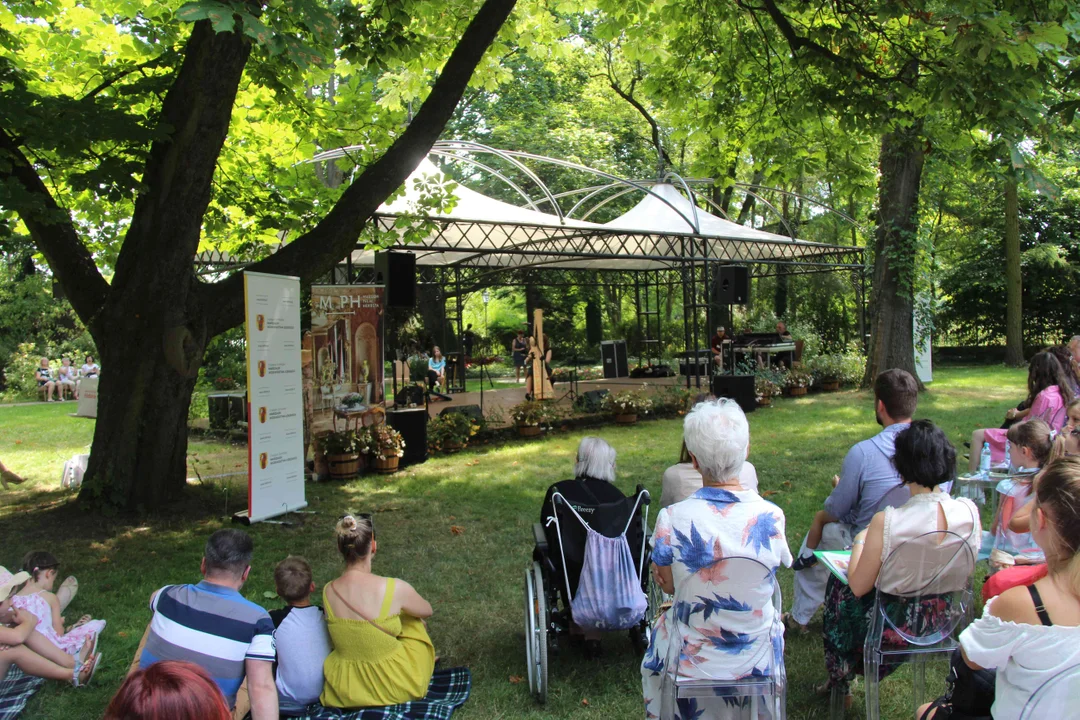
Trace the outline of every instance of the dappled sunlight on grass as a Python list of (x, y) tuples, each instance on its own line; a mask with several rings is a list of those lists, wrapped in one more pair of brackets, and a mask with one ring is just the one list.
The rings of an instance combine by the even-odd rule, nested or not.
[[(551, 699), (542, 709), (528, 698), (526, 683), (511, 683), (510, 676), (524, 676), (521, 599), (523, 571), (531, 557), (530, 524), (539, 519), (539, 505), (549, 483), (571, 477), (577, 445), (583, 435), (601, 435), (618, 450), (617, 484), (625, 493), (642, 483), (658, 501), (662, 469), (677, 461), (681, 438), (681, 419), (646, 420), (633, 427), (606, 426), (495, 445), (480, 445), (389, 476), (367, 475), (350, 482), (308, 484), (309, 514), (291, 514), (294, 527), (260, 524), (250, 527), (257, 551), (245, 596), (270, 608), (279, 604), (271, 597), (273, 564), (292, 553), (310, 560), (319, 589), (342, 569), (333, 544), (333, 525), (344, 512), (374, 512), (379, 544), (375, 570), (405, 578), (433, 603), (436, 613), (429, 625), (439, 653), (448, 664), (468, 664), (474, 672), (474, 693), (460, 714), (461, 720), (498, 718), (641, 717), (639, 669), (624, 635), (605, 638), (606, 661), (596, 665), (567, 650), (551, 661)], [(158, 514), (112, 519), (89, 515), (57, 487), (62, 462), (90, 442), (92, 422), (68, 417), (72, 404), (0, 409), (0, 458), (31, 478), (30, 486), (0, 494), (0, 563), (11, 568), (29, 549), (48, 548), (60, 557), (63, 572), (79, 575), (82, 587), (70, 613), (89, 613), (110, 621), (101, 642), (108, 660), (90, 688), (76, 692), (59, 685), (45, 687), (31, 703), (27, 717), (51, 720), (98, 717), (118, 684), (149, 617), (145, 600), (163, 584), (196, 580), (204, 540), (213, 530), (229, 526), (229, 512), (242, 509), (246, 476), (211, 480), (209, 476), (246, 469), (245, 447), (204, 441), (190, 443), (190, 464), (205, 480), (190, 483), (188, 496), (182, 504)], [(788, 543), (797, 547), (812, 515), (830, 491), (830, 482), (850, 445), (877, 432), (871, 395), (862, 390), (780, 400), (750, 415), (752, 460), (758, 469), (761, 489), (786, 512)], [(1023, 398), (1025, 372), (996, 368), (939, 370), (937, 382), (920, 399), (919, 415), (940, 422), (958, 446), (975, 427), (999, 424), (1001, 411)], [(787, 638), (790, 718), (826, 718), (828, 700), (812, 695), (812, 686), (826, 679), (818, 624), (811, 635)], [(908, 711), (909, 685), (903, 673), (882, 683), (885, 717)], [(781, 586), (789, 604), (792, 573), (780, 572)], [(927, 677), (939, 686), (941, 673), (930, 670)]]

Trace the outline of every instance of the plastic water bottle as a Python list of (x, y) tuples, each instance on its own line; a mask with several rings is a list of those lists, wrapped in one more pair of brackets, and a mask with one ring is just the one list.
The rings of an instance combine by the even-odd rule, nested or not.
[(984, 475), (988, 475), (991, 467), (991, 453), (988, 441), (984, 442), (980, 457), (979, 469)]

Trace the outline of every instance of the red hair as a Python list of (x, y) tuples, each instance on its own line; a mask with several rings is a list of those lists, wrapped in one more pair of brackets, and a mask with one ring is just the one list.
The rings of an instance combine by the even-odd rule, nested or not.
[(192, 663), (177, 661), (161, 661), (130, 674), (111, 701), (105, 713), (104, 720), (231, 720), (232, 714), (220, 689), (203, 668)]

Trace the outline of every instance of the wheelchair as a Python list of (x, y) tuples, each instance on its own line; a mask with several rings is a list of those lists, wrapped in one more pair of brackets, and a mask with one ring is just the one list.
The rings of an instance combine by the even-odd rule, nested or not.
[(566, 480), (549, 487), (541, 512), (542, 521), (533, 525), (534, 542), (533, 563), (525, 572), (524, 598), (526, 659), (530, 693), (541, 703), (546, 702), (548, 690), (548, 665), (550, 656), (559, 652), (559, 637), (569, 637), (573, 621), (570, 605), (577, 592), (589, 529), (610, 538), (624, 537), (630, 551), (637, 577), (648, 604), (642, 620), (629, 629), (630, 640), (638, 656), (643, 656), (649, 641), (649, 621), (653, 616), (656, 594), (650, 592), (650, 574), (645, 570), (651, 551), (648, 541), (648, 523), (649, 492), (638, 484), (634, 496), (626, 497), (613, 484), (603, 481)]

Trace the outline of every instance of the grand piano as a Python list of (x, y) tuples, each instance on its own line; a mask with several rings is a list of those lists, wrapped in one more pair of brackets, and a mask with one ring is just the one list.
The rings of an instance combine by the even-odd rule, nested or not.
[(751, 357), (763, 357), (768, 366), (783, 363), (785, 367), (790, 368), (796, 359), (797, 343), (790, 335), (782, 336), (774, 332), (766, 333), (745, 333), (738, 335), (734, 338), (732, 349), (735, 354), (741, 356), (738, 361), (744, 361)]

